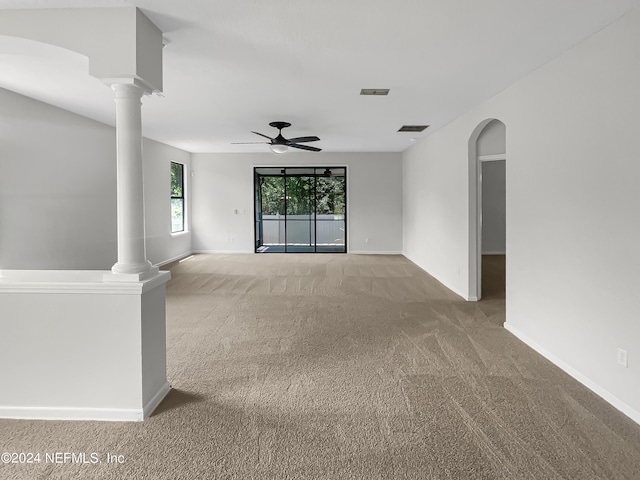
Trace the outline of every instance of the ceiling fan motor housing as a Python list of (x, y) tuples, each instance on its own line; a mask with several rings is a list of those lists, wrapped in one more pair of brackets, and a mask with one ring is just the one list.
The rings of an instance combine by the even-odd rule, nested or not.
[(278, 136), (274, 138), (271, 142), (271, 144), (276, 145), (281, 144), (286, 145), (290, 142), (281, 135), (283, 134), (278, 134)]

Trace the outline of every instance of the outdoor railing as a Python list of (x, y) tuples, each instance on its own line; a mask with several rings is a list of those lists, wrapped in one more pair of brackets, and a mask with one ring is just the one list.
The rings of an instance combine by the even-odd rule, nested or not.
[(286, 243), (290, 245), (294, 244), (301, 245), (345, 245), (345, 220), (344, 215), (316, 215), (292, 215), (262, 215), (263, 245), (285, 245), (285, 221), (286, 223)]

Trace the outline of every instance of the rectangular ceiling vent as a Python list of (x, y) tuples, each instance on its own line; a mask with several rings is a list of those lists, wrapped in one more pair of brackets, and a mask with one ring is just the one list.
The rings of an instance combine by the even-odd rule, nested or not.
[(429, 125), (404, 125), (397, 131), (400, 132), (421, 132), (425, 130), (425, 129), (429, 127)]
[(389, 89), (361, 89), (360, 95), (384, 96), (388, 95), (389, 91)]

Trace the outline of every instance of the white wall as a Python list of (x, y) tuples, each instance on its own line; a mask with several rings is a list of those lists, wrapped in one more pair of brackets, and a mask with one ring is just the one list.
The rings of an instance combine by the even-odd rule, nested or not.
[[(192, 234), (190, 224), (192, 203), (190, 175), (191, 165), (191, 154), (187, 152), (168, 146), (152, 140), (144, 139), (143, 146), (145, 197), (145, 229), (147, 258), (154, 264), (162, 263), (182, 257), (191, 252), (191, 242)], [(186, 207), (185, 232), (171, 234), (170, 163), (175, 162), (184, 164), (184, 189), (186, 197)]]
[[(115, 130), (111, 127), (0, 88), (0, 239), (0, 269), (109, 269), (116, 261), (116, 173)], [(146, 211), (149, 259), (156, 264), (190, 250), (190, 234), (171, 238), (169, 219), (169, 162), (174, 159), (188, 163), (190, 154), (155, 142), (145, 141), (144, 150)]]
[(460, 135), (449, 126), (431, 135), (405, 152), (403, 156), (403, 198), (404, 230), (403, 243), (405, 256), (424, 269), (453, 291), (467, 298), (468, 250), (467, 145), (467, 141), (460, 141)]
[(482, 240), (481, 245), (483, 254), (506, 254), (506, 180), (505, 160), (499, 161), (486, 161), (481, 163), (482, 173)]
[(347, 192), (348, 252), (399, 253), (402, 249), (402, 163), (400, 154), (388, 153), (304, 153), (291, 152), (280, 156), (270, 153), (240, 154), (193, 154), (193, 206), (193, 247), (195, 251), (234, 252), (254, 252), (253, 166), (347, 166)]
[[(640, 326), (637, 303), (640, 233), (637, 210), (640, 203), (640, 143), (637, 139), (640, 73), (637, 46), (640, 42), (640, 9), (619, 20), (411, 148), (404, 155), (404, 251), (408, 257), (466, 298), (468, 294), (468, 139), (477, 125), (488, 118), (498, 118), (506, 124), (508, 162), (507, 175), (507, 328), (639, 422), (640, 416)], [(617, 347), (624, 347), (629, 353), (629, 369), (616, 364)]]
[(116, 199), (115, 132), (113, 128), (0, 88), (0, 239), (0, 269), (93, 269), (110, 268), (116, 260)]

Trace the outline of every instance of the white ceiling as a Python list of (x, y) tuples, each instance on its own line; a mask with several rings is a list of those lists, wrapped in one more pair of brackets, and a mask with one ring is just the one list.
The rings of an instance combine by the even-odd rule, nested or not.
[[(143, 110), (144, 136), (193, 152), (266, 152), (266, 145), (234, 145), (230, 142), (261, 141), (251, 130), (271, 135), (277, 132), (267, 124), (276, 119), (294, 124), (282, 133), (287, 137), (317, 135), (322, 141), (312, 144), (330, 152), (401, 152), (417, 138), (424, 137), (639, 5), (640, 0), (167, 0), (0, 0), (0, 9), (136, 5), (162, 30), (168, 43), (164, 51), (164, 97), (145, 97)], [(4, 37), (0, 43), (0, 86), (112, 125), (115, 109), (111, 90), (88, 75), (86, 59), (45, 45), (35, 48), (32, 42)], [(360, 97), (360, 88), (391, 88), (388, 97)], [(396, 132), (404, 124), (428, 124), (432, 126), (421, 134)]]

